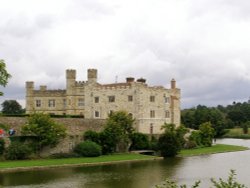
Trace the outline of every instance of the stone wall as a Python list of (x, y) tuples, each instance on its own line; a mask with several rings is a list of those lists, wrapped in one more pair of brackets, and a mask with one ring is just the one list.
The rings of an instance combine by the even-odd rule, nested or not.
[[(56, 147), (52, 148), (48, 147), (43, 150), (41, 154), (43, 156), (52, 155), (50, 154), (57, 153), (66, 153), (72, 151), (72, 150), (75, 146), (77, 144), (82, 141), (82, 136), (85, 131), (90, 130), (96, 131), (99, 132), (103, 129), (105, 122), (105, 120), (99, 119), (93, 119), (71, 118), (52, 118), (57, 122), (62, 124), (66, 126), (67, 132), (67, 137), (60, 141), (60, 142)], [(22, 126), (26, 124), (27, 120), (27, 118), (21, 117), (0, 117), (0, 124), (2, 124), (6, 125), (10, 128), (14, 128), (16, 131), (16, 135), (20, 135), (21, 129)]]

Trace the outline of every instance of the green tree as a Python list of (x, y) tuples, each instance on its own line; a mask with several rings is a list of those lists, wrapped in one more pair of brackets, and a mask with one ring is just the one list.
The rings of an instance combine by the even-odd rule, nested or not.
[(123, 111), (118, 111), (110, 114), (105, 126), (105, 128), (100, 134), (101, 146), (102, 144), (103, 152), (104, 154), (108, 153), (117, 152), (123, 152), (128, 150), (130, 142), (130, 136), (134, 131), (133, 124), (134, 120), (127, 112)]
[(159, 137), (158, 144), (158, 148), (160, 152), (162, 157), (172, 157), (176, 156), (181, 149), (181, 141), (178, 136), (176, 131), (175, 126), (174, 124), (166, 124), (166, 123), (161, 127), (164, 129), (164, 133)]
[(205, 122), (207, 123), (202, 123), (199, 128), (200, 133), (201, 137), (201, 143), (202, 145), (210, 147), (212, 144), (212, 140), (215, 134), (215, 132), (210, 122)]
[[(7, 72), (5, 62), (4, 64), (4, 60), (0, 60), (0, 85), (4, 87), (7, 85), (9, 78), (11, 78), (11, 75)], [(3, 95), (3, 92), (0, 92), (0, 96)]]
[(21, 131), (23, 135), (31, 136), (35, 136), (36, 137), (37, 149), (41, 149), (45, 146), (50, 146), (52, 147), (58, 144), (59, 140), (65, 137), (66, 135), (66, 128), (62, 125), (57, 123), (52, 119), (51, 119), (49, 115), (40, 113), (33, 113), (28, 119), (28, 123), (22, 127), (22, 131)]
[(130, 138), (132, 142), (131, 147), (130, 145), (130, 150), (136, 150), (149, 149), (149, 140), (148, 136), (142, 133), (137, 132), (133, 133), (130, 137)]
[(90, 130), (89, 130), (85, 132), (83, 136), (85, 142), (86, 141), (90, 141), (94, 142), (98, 144), (100, 144), (100, 134), (98, 132)]
[(96, 157), (101, 155), (101, 150), (102, 152), (101, 146), (94, 142), (90, 141), (84, 141), (86, 142), (82, 142), (77, 145), (76, 146), (74, 149), (75, 152), (81, 156), (88, 157)]
[(21, 105), (15, 100), (6, 100), (1, 104), (2, 106), (2, 113), (5, 114), (20, 114), (24, 113), (24, 110), (23, 110)]

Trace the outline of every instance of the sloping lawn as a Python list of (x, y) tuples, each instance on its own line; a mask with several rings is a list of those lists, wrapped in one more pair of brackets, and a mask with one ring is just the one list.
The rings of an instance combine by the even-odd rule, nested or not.
[(125, 161), (132, 160), (130, 161), (137, 160), (146, 160), (158, 158), (159, 157), (145, 155), (135, 154), (115, 154), (111, 155), (105, 155), (98, 157), (90, 157), (74, 158), (54, 159), (47, 159), (31, 160), (11, 161), (4, 161), (0, 162), (0, 172), (2, 170), (1, 169), (12, 168), (36, 167), (47, 167), (71, 165), (78, 165), (91, 164), (96, 163), (94, 164), (105, 163), (109, 163), (121, 161)]
[(184, 156), (182, 157), (188, 156), (201, 155), (206, 154), (221, 153), (226, 152), (241, 151), (249, 149), (249, 148), (241, 146), (229, 145), (221, 144), (217, 144), (210, 147), (204, 147), (200, 148), (190, 149), (181, 150), (179, 156)]

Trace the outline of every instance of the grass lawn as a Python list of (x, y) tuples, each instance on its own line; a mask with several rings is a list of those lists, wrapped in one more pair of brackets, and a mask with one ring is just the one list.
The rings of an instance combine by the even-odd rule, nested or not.
[(105, 163), (132, 160), (130, 161), (137, 160), (146, 160), (158, 158), (158, 157), (146, 155), (134, 154), (115, 154), (111, 155), (105, 155), (98, 157), (92, 157), (86, 158), (88, 157), (78, 158), (73, 158), (53, 159), (47, 159), (31, 160), (11, 161), (6, 161), (0, 162), (0, 171), (4, 169), (15, 168), (34, 167), (51, 167), (55, 166), (76, 165), (80, 165), (97, 163)]
[(250, 139), (250, 127), (248, 130), (248, 134), (243, 134), (243, 132), (242, 128), (235, 128), (231, 129), (227, 129), (228, 132), (222, 137), (227, 138), (235, 138), (246, 139)]
[(241, 151), (249, 149), (249, 148), (241, 146), (229, 145), (221, 144), (217, 144), (210, 147), (206, 147), (193, 149), (189, 149), (181, 150), (180, 154), (178, 155), (181, 156), (185, 157), (188, 156), (201, 155), (206, 154), (221, 153), (226, 152)]

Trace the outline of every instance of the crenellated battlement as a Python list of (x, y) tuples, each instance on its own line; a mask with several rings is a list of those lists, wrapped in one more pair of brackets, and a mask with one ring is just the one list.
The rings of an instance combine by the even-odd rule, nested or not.
[(66, 72), (66, 78), (69, 79), (76, 79), (76, 70), (72, 69), (67, 69)]

